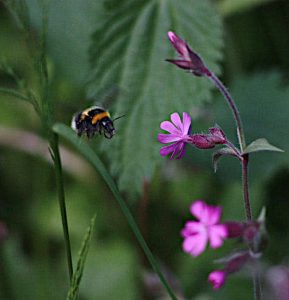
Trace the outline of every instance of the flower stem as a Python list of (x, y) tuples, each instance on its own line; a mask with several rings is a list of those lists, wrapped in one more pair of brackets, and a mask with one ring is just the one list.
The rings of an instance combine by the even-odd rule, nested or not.
[(51, 139), (50, 138), (51, 155), (54, 162), (56, 182), (56, 184), (58, 195), (59, 204), (61, 215), (63, 230), (64, 237), (66, 249), (68, 267), (70, 280), (72, 279), (73, 273), (73, 268), (71, 250), (69, 233), (66, 209), (65, 197), (63, 180), (61, 159), (59, 151), (59, 147), (58, 136), (56, 133), (53, 133)]
[(241, 152), (245, 149), (246, 145), (243, 127), (240, 115), (236, 105), (235, 102), (227, 89), (224, 85), (214, 73), (210, 72), (209, 72), (207, 76), (213, 83), (216, 87), (222, 94), (227, 102), (232, 111), (237, 127), (237, 134)]
[(248, 180), (248, 170), (249, 156), (250, 155), (246, 154), (241, 157), (243, 157), (242, 162), (242, 174), (243, 190), (243, 194), (245, 210), (247, 221), (251, 221), (252, 219), (252, 215), (250, 201), (249, 189)]
[[(246, 146), (245, 137), (241, 118), (237, 107), (232, 97), (227, 89), (224, 85), (215, 74), (210, 71), (206, 76), (210, 79), (219, 91), (221, 92), (228, 104), (231, 109), (236, 123), (238, 140), (242, 157), (241, 161), (242, 167), (242, 177), (243, 195), (245, 211), (247, 221), (252, 221), (252, 214), (250, 200), (248, 178), (248, 172), (249, 154), (242, 154)], [(259, 274), (256, 272), (254, 272), (253, 276), (254, 296), (255, 300), (261, 300), (261, 286)]]

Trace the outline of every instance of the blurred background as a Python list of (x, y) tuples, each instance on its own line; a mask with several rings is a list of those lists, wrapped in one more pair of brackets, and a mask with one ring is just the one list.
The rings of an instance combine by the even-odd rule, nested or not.
[[(126, 117), (116, 122), (117, 134), (113, 141), (105, 141), (99, 136), (89, 142), (110, 169), (121, 189), (147, 241), (179, 295), (187, 299), (253, 299), (250, 274), (244, 271), (231, 276), (220, 291), (214, 292), (206, 280), (210, 271), (221, 267), (213, 262), (238, 247), (237, 243), (228, 240), (218, 251), (209, 249), (198, 258), (193, 258), (182, 252), (180, 231), (186, 220), (191, 218), (188, 208), (193, 200), (202, 199), (209, 203), (223, 205), (223, 220), (244, 220), (239, 163), (232, 158), (224, 158), (220, 161), (218, 172), (214, 174), (211, 163), (212, 150), (189, 149), (181, 162), (159, 157), (156, 136), (160, 130), (158, 124), (175, 111), (189, 111), (193, 118), (193, 132), (203, 132), (216, 123), (221, 126), (232, 141), (236, 142), (234, 123), (229, 110), (217, 91), (213, 90), (205, 80), (193, 77), (164, 63), (164, 59), (176, 56), (166, 38), (167, 30), (174, 30), (200, 52), (209, 66), (218, 73), (235, 98), (242, 117), (248, 143), (263, 136), (286, 153), (252, 153), (250, 163), (250, 187), (254, 217), (258, 217), (262, 207), (266, 206), (269, 243), (262, 259), (264, 270), (274, 265), (288, 265), (289, 241), (289, 170), (288, 166), (289, 90), (288, 74), (289, 56), (289, 2), (280, 0), (182, 1), (172, 0), (165, 4), (154, 0), (130, 1), (85, 1), (51, 0), (49, 4), (49, 23), (47, 43), (51, 98), (54, 102), (56, 121), (69, 125), (73, 114), (95, 103), (104, 103), (115, 116), (125, 113)], [(54, 174), (43, 129), (38, 116), (27, 103), (0, 93), (0, 299), (65, 299), (68, 279), (61, 221), (56, 192)], [(96, 212), (96, 222), (78, 299), (168, 299), (152, 272), (111, 193), (101, 178), (77, 152), (61, 140), (67, 210), (74, 262), (90, 219)], [(33, 54), (36, 50), (28, 45), (15, 19), (0, 0), (0, 87), (16, 88), (15, 75), (33, 89), (36, 80), (33, 65)], [(28, 4), (32, 34), (37, 42), (41, 29), (41, 1), (29, 0)], [(269, 293), (272, 287), (264, 278)], [(173, 18), (165, 17), (169, 10)]]

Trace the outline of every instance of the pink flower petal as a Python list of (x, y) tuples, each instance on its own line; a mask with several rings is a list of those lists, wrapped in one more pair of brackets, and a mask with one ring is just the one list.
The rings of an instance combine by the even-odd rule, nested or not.
[(222, 208), (219, 206), (207, 205), (209, 217), (208, 223), (209, 225), (213, 225), (219, 223), (221, 216), (222, 212)]
[(193, 202), (190, 208), (191, 214), (194, 216), (203, 223), (206, 224), (208, 219), (208, 212), (207, 205), (204, 201), (200, 200), (196, 200), (198, 201)]
[(214, 249), (219, 247), (222, 246), (224, 240), (227, 236), (227, 230), (225, 225), (221, 225), (213, 225), (208, 227), (208, 235), (210, 242), (210, 246)]
[(179, 54), (184, 58), (189, 60), (190, 57), (187, 48), (187, 44), (179, 37), (173, 32), (169, 31), (168, 34), (169, 39), (172, 44)]
[(185, 154), (186, 144), (184, 143), (182, 143), (182, 146), (179, 152), (179, 154), (177, 158), (177, 159), (181, 159), (184, 155)]
[(173, 143), (173, 144), (166, 146), (162, 147), (160, 150), (160, 155), (165, 156), (174, 151), (176, 146), (176, 143)]
[(188, 134), (190, 129), (191, 123), (191, 118), (189, 114), (185, 112), (183, 112), (183, 134), (186, 135)]
[(175, 142), (181, 140), (181, 137), (179, 135), (171, 134), (158, 134), (158, 141), (165, 144), (168, 143)]
[(163, 121), (160, 125), (160, 128), (169, 132), (169, 133), (178, 135), (179, 134), (180, 136), (181, 132), (181, 131), (176, 128), (171, 122), (167, 121)]
[(181, 233), (183, 237), (187, 237), (193, 235), (201, 233), (204, 231), (204, 225), (202, 223), (194, 221), (187, 221), (184, 228), (181, 232)]
[(175, 144), (175, 148), (170, 158), (170, 159), (177, 158), (175, 159), (180, 159), (184, 154), (185, 143), (184, 143), (180, 141)]
[(171, 114), (171, 120), (176, 127), (178, 128), (182, 135), (183, 133), (183, 125), (180, 118), (179, 114), (175, 112), (176, 113)]
[(208, 239), (206, 231), (204, 230), (203, 232), (186, 238), (185, 239), (183, 243), (183, 248), (184, 252), (188, 253), (195, 257), (199, 255), (205, 250)]
[(191, 206), (190, 210), (192, 214), (193, 215), (203, 223), (207, 225), (213, 225), (219, 222), (220, 220), (222, 210), (220, 206), (207, 205), (204, 201), (200, 200), (194, 202)]

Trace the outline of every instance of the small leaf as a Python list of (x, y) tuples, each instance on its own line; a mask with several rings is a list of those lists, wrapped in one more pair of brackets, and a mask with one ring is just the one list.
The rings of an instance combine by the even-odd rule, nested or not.
[[(286, 151), (281, 155), (274, 155), (270, 160), (261, 155), (254, 155), (250, 161), (250, 182), (255, 183), (260, 182), (269, 178), (276, 170), (282, 166), (288, 166), (289, 158), (289, 139), (284, 137), (288, 136), (289, 120), (288, 116), (289, 106), (288, 96), (289, 92), (289, 85), (284, 84), (282, 74), (276, 71), (272, 70), (271, 71), (236, 77), (236, 79), (229, 85), (229, 89), (235, 100), (241, 115), (247, 141), (252, 141), (259, 137), (266, 137), (271, 144), (279, 146)], [(221, 96), (214, 104), (214, 111), (216, 115), (216, 119), (226, 134), (233, 143), (236, 143), (236, 134), (232, 119)], [(224, 167), (220, 172), (223, 180), (234, 181), (239, 179), (239, 170), (233, 160), (225, 160)]]
[(92, 234), (92, 232), (94, 225), (96, 216), (94, 215), (91, 221), (83, 240), (81, 248), (79, 254), (77, 265), (77, 267), (73, 275), (71, 282), (70, 288), (67, 296), (67, 300), (74, 300), (77, 298), (79, 287), (83, 273), (85, 263), (90, 243)]
[(221, 149), (220, 149), (213, 153), (213, 157), (212, 157), (214, 172), (218, 171), (217, 170), (217, 165), (220, 158), (225, 155), (229, 155), (238, 157), (238, 155), (230, 148), (223, 148)]
[(246, 154), (254, 152), (263, 151), (269, 151), (284, 152), (283, 150), (277, 147), (270, 144), (266, 139), (262, 138), (261, 138), (254, 141), (245, 148), (243, 154)]

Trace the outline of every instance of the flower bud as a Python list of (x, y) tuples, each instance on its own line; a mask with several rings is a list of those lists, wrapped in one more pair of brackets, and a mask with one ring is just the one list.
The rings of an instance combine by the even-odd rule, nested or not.
[(232, 238), (241, 237), (243, 235), (244, 227), (244, 223), (240, 222), (232, 221), (228, 221), (223, 224), (226, 226), (227, 232), (227, 236), (228, 238)]
[(179, 67), (183, 69), (189, 70), (196, 76), (205, 76), (203, 75), (211, 76), (211, 73), (204, 64), (200, 56), (191, 49), (188, 44), (173, 32), (169, 31), (168, 34), (169, 39), (173, 46), (175, 48), (179, 55), (181, 59), (167, 59), (167, 61), (174, 64)]
[(227, 139), (222, 129), (218, 127), (211, 127), (213, 128), (209, 128), (209, 132), (211, 133), (211, 137), (212, 141), (213, 141), (217, 144), (225, 144), (227, 141)]
[(211, 138), (210, 140), (210, 135), (204, 134), (195, 134), (191, 136), (191, 143), (196, 147), (200, 149), (207, 149), (214, 148), (216, 144)]
[(211, 272), (208, 277), (208, 280), (212, 285), (214, 289), (218, 289), (222, 287), (224, 284), (227, 277), (227, 272), (226, 272), (223, 270), (216, 270), (212, 272)]

